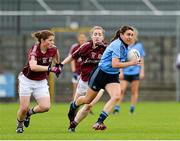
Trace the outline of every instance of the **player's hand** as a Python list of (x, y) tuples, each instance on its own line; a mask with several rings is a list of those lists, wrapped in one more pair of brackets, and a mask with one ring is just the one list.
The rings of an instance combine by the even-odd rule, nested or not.
[(56, 66), (56, 65), (51, 68), (51, 65), (49, 65), (48, 70), (48, 72), (52, 72), (55, 73), (56, 77), (58, 78), (60, 74), (62, 72), (62, 68), (59, 64), (59, 66)]
[(96, 41), (95, 46), (102, 47), (106, 47), (107, 45), (103, 42), (97, 42)]
[(131, 61), (131, 64), (134, 65), (141, 65), (142, 62), (141, 59), (135, 59)]
[(57, 78), (58, 78), (62, 71), (64, 65), (61, 63), (54, 65), (60, 69), (60, 73), (57, 75), (56, 73)]
[(61, 72), (61, 68), (59, 67), (55, 67), (55, 66), (51, 68), (51, 72), (54, 72), (57, 78), (58, 78)]
[(60, 65), (60, 63), (56, 63), (55, 66), (55, 67), (59, 67)]
[(140, 80), (143, 80), (145, 76), (144, 73), (140, 73), (139, 78), (140, 76)]
[(55, 67), (59, 67), (63, 68), (64, 65), (61, 63), (57, 63), (56, 62)]

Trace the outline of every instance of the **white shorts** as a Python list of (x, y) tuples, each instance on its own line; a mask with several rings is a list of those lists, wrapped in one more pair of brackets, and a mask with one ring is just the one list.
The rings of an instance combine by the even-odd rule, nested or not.
[(86, 93), (89, 87), (88, 84), (88, 82), (86, 82), (81, 79), (80, 78), (77, 86), (76, 93), (80, 95), (86, 95)]
[(46, 79), (38, 81), (29, 79), (25, 76), (24, 75), (23, 73), (20, 73), (18, 78), (19, 80), (19, 96), (31, 96), (31, 93), (35, 98), (36, 99), (43, 97), (49, 97), (49, 87)]

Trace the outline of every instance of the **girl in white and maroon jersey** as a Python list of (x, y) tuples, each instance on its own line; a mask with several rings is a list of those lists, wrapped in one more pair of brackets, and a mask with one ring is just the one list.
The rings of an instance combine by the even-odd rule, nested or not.
[[(16, 132), (19, 133), (23, 133), (23, 126), (28, 127), (29, 125), (30, 120), (30, 116), (36, 113), (41, 113), (46, 112), (49, 110), (50, 106), (50, 102), (49, 87), (47, 83), (47, 79), (49, 72), (54, 72), (57, 76), (59, 75), (61, 71), (59, 65), (60, 61), (60, 57), (59, 52), (55, 46), (54, 47), (54, 42), (55, 34), (48, 30), (43, 30), (33, 33), (32, 36), (36, 39), (37, 39), (38, 43), (37, 43), (31, 47), (28, 53), (28, 62), (26, 66), (23, 69), (18, 78), (19, 80), (19, 95), (20, 105), (19, 109), (17, 113), (17, 127)], [(33, 95), (37, 102), (37, 105), (32, 108), (29, 109), (31, 95)], [(51, 64), (53, 60), (56, 64), (55, 66), (51, 68)]]
[[(95, 26), (90, 30), (91, 40), (85, 43), (72, 54), (67, 57), (63, 62), (62, 60), (62, 64), (65, 64), (71, 61), (72, 60), (80, 57), (82, 61), (81, 62), (81, 70), (80, 79), (78, 83), (74, 99), (74, 102), (79, 96), (83, 96), (86, 94), (88, 87), (88, 82), (91, 72), (97, 67), (103, 53), (106, 48), (107, 44), (104, 41), (104, 32), (105, 32), (103, 28), (99, 26)], [(101, 89), (96, 97), (96, 99), (89, 104), (83, 106), (82, 109), (79, 110), (76, 117), (75, 118), (75, 114), (71, 115), (72, 114), (70, 110), (68, 114), (68, 115), (70, 122), (69, 130), (70, 132), (74, 132), (77, 125), (80, 122), (87, 116), (90, 111), (91, 107), (99, 100), (105, 90)], [(76, 126), (71, 126), (72, 124), (72, 123)]]

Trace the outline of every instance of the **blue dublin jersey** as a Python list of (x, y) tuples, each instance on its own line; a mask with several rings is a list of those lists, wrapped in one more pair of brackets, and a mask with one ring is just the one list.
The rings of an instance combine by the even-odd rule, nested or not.
[[(123, 69), (123, 73), (126, 75), (135, 75), (140, 73), (141, 67), (140, 65), (133, 65), (135, 66), (131, 66), (124, 68)], [(140, 42), (139, 42), (135, 43), (135, 44), (128, 47), (128, 51), (130, 51), (132, 49), (137, 49), (139, 51), (141, 58), (144, 58), (145, 54), (145, 52), (143, 46)]]
[(99, 63), (99, 68), (103, 71), (110, 74), (118, 74), (119, 72), (119, 68), (113, 68), (112, 65), (112, 58), (118, 58), (121, 62), (125, 62), (127, 59), (127, 54), (128, 50), (126, 46), (124, 44), (120, 39), (117, 39), (115, 40), (109, 44), (109, 45), (104, 52)]

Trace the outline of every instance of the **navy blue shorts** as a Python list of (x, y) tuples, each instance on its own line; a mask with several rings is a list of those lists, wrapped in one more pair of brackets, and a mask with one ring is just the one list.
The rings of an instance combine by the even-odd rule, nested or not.
[(127, 82), (132, 82), (134, 80), (139, 80), (140, 78), (139, 79), (139, 74), (133, 75), (125, 75), (124, 73), (124, 80), (129, 81)]
[(110, 83), (120, 83), (119, 80), (119, 73), (117, 74), (109, 74), (103, 71), (99, 68), (96, 68), (92, 73), (89, 80), (88, 84), (91, 89), (98, 92), (101, 89), (105, 89), (105, 86)]

